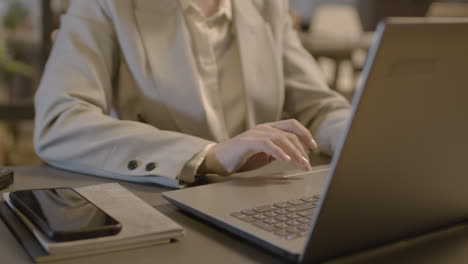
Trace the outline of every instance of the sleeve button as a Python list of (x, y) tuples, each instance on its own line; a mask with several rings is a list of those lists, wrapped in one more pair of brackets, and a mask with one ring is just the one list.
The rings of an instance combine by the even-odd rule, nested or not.
[(145, 169), (149, 172), (154, 170), (155, 168), (156, 170), (157, 164), (155, 162), (151, 162), (147, 164)]
[(147, 123), (145, 119), (142, 114), (137, 114), (137, 118), (138, 122), (145, 123)]
[(135, 170), (138, 166), (138, 161), (134, 160), (131, 160), (128, 164), (127, 166), (129, 170)]

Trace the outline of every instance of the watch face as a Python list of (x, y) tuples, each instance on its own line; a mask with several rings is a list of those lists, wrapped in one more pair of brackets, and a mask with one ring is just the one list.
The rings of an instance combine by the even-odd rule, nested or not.
[(11, 169), (1, 168), (0, 169), (0, 190), (4, 189), (13, 184), (14, 179), (13, 172)]

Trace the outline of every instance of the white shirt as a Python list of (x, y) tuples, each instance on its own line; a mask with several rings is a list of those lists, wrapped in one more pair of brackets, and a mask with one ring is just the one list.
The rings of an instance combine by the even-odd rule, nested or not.
[[(190, 35), (192, 49), (198, 72), (198, 80), (208, 120), (217, 125), (211, 128), (215, 138), (219, 142), (224, 141), (244, 131), (246, 127), (246, 108), (244, 88), (242, 78), (239, 48), (234, 33), (232, 19), (232, 9), (231, 0), (220, 0), (218, 11), (209, 17), (204, 17), (204, 13), (196, 3), (191, 0), (179, 0), (184, 11), (184, 18)], [(194, 181), (194, 177), (198, 168), (212, 145), (210, 145), (188, 162), (179, 177), (182, 181), (190, 183)]]

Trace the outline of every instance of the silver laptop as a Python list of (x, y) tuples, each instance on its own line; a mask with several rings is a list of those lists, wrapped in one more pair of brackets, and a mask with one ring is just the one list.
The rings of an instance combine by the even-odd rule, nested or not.
[(292, 261), (312, 263), (345, 255), (417, 235), (461, 222), (468, 218), (468, 20), (412, 18), (394, 18), (380, 25), (377, 32), (379, 40), (371, 49), (364, 73), (364, 80), (353, 101), (353, 114), (339, 149), (333, 159), (329, 170), (321, 170), (285, 177), (258, 177), (248, 180), (239, 180), (167, 192), (162, 195), (176, 206), (257, 244)]

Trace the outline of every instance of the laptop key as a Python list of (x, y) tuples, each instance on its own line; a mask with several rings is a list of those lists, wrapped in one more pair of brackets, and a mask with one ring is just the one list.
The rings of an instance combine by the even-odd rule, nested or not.
[(253, 210), (260, 213), (263, 213), (275, 210), (276, 208), (277, 210), (277, 208), (271, 205), (266, 205), (264, 206), (260, 206), (254, 209)]
[(267, 219), (263, 221), (264, 223), (269, 224), (275, 224), (279, 222), (273, 218), (269, 218), (271, 219)]
[(295, 219), (303, 217), (302, 216), (295, 213), (290, 213), (292, 214), (285, 215), (290, 219)]
[(278, 214), (272, 211), (268, 212), (266, 212), (265, 215), (269, 217), (274, 217), (278, 216)]
[(284, 209), (280, 209), (275, 211), (274, 212), (281, 215), (288, 214), (290, 213), (286, 210)]
[(255, 218), (249, 217), (248, 216), (244, 218), (238, 218), (241, 220), (248, 223), (251, 223), (257, 220), (253, 219)]
[(289, 218), (283, 215), (281, 215), (276, 217), (275, 216), (275, 220), (283, 222), (284, 221), (288, 221), (289, 219)]
[(301, 224), (301, 223), (295, 220), (290, 220), (286, 222), (287, 225), (292, 226), (296, 226)]
[(263, 220), (267, 218), (269, 218), (263, 214), (256, 214), (258, 215), (253, 215), (252, 217), (258, 220)]
[(306, 197), (299, 199), (307, 203), (310, 203), (318, 201), (319, 199), (315, 197)]
[(291, 234), (285, 230), (279, 230), (274, 233), (274, 234), (281, 237), (285, 237)]
[(300, 211), (302, 212), (297, 212), (298, 215), (305, 217), (313, 215), (314, 211), (314, 209), (308, 209), (310, 210)]
[(311, 220), (310, 218), (304, 218), (306, 217), (298, 219), (296, 220), (299, 222), (304, 224), (308, 224), (312, 221)]
[(248, 223), (254, 222), (256, 220), (253, 218), (248, 216), (241, 213), (234, 213), (230, 215), (238, 219)]
[(299, 199), (298, 200), (294, 200), (288, 201), (289, 204), (294, 205), (300, 205), (305, 203), (305, 202)]
[(251, 216), (252, 216), (257, 214), (258, 213), (252, 210), (244, 210), (240, 212), (244, 214), (246, 215)]
[(274, 206), (280, 208), (286, 208), (291, 206), (292, 205), (286, 202), (281, 202), (283, 203), (275, 203)]
[(304, 205), (300, 205), (289, 208), (286, 208), (287, 211), (292, 212), (296, 212), (305, 210), (314, 208), (317, 207), (313, 204), (302, 204)]
[(243, 214), (238, 212), (234, 212), (236, 213), (231, 213), (230, 215), (237, 218), (241, 217), (245, 217), (246, 215)]
[(264, 222), (254, 222), (253, 225), (258, 227), (264, 230), (269, 232), (273, 232), (277, 230), (277, 228), (275, 226), (263, 223)]
[(291, 233), (297, 233), (302, 231), (303, 230), (299, 230), (298, 227), (294, 226), (288, 226), (290, 227), (286, 228), (286, 232), (287, 231)]
[(290, 226), (283, 222), (281, 223), (279, 223), (275, 225), (276, 228), (281, 229), (285, 229)]

